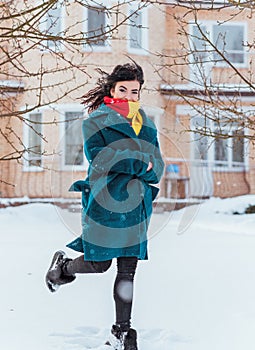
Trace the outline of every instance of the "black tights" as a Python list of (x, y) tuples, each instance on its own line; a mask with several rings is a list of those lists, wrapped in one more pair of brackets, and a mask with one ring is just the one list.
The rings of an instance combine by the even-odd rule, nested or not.
[[(115, 302), (116, 318), (116, 324), (119, 325), (122, 331), (127, 331), (130, 327), (131, 314), (133, 297), (133, 282), (138, 260), (136, 257), (118, 257), (117, 260), (117, 275), (115, 280), (113, 294)], [(108, 270), (111, 266), (112, 260), (102, 261), (84, 261), (84, 255), (68, 262), (65, 267), (65, 271), (67, 274), (84, 273), (102, 273)]]

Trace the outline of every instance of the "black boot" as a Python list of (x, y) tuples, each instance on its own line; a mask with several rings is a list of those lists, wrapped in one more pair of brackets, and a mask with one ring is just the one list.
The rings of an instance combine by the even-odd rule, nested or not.
[(113, 325), (111, 331), (111, 335), (110, 339), (104, 344), (111, 346), (111, 349), (118, 350), (138, 350), (137, 343), (137, 331), (131, 328), (127, 331), (122, 331), (120, 327), (117, 325)]
[(54, 255), (49, 269), (46, 275), (46, 282), (47, 286), (51, 292), (56, 292), (60, 285), (68, 283), (71, 283), (76, 277), (75, 275), (71, 275), (66, 272), (65, 264), (69, 263), (67, 262), (73, 260), (67, 258), (65, 253), (62, 251), (57, 251)]
[(126, 335), (125, 334), (124, 341), (124, 350), (138, 350), (137, 343), (137, 333), (135, 329), (130, 328)]

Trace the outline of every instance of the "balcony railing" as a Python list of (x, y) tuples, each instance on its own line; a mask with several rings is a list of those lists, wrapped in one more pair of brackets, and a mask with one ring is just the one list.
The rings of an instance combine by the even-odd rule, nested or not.
[(162, 181), (162, 188), (161, 195), (165, 198), (183, 199), (192, 198), (208, 198), (212, 196), (229, 197), (246, 194), (250, 193), (250, 180), (248, 176), (248, 171), (247, 166), (243, 163), (233, 162), (230, 167), (228, 162), (220, 161), (216, 161), (212, 162), (207, 160), (186, 160), (175, 158), (166, 158), (165, 161), (166, 164), (164, 177)]

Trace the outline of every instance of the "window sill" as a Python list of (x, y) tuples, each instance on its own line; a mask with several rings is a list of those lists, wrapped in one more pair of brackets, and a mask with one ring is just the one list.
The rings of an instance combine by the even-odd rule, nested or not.
[(112, 48), (109, 45), (105, 46), (101, 46), (85, 45), (87, 46), (83, 46), (82, 52), (87, 53), (105, 53), (110, 52), (108, 53), (112, 52)]
[(24, 172), (42, 172), (45, 170), (41, 167), (32, 166), (34, 167), (32, 167), (24, 166), (22, 170)]
[(64, 52), (64, 45), (60, 43), (58, 47), (54, 46), (50, 47), (52, 46), (47, 46), (47, 44), (43, 45), (40, 45), (39, 47), (39, 51), (42, 53), (57, 53)]
[(213, 166), (212, 169), (213, 172), (225, 172), (223, 173), (228, 172), (246, 172), (249, 170), (244, 166), (246, 165), (244, 165), (240, 167), (236, 167), (230, 166), (232, 167), (222, 166)]
[(141, 55), (142, 57), (142, 55), (147, 56), (149, 54), (147, 50), (148, 49), (137, 49), (128, 47), (128, 53), (137, 55)]
[(59, 170), (69, 172), (73, 171), (78, 172), (82, 172), (87, 171), (88, 167), (86, 164), (82, 164), (84, 165), (62, 165), (61, 169)]

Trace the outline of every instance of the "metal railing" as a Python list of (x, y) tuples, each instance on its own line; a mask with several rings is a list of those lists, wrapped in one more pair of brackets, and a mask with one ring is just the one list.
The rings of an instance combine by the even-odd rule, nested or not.
[(212, 196), (227, 197), (231, 197), (250, 193), (252, 177), (248, 176), (250, 171), (244, 163), (232, 162), (230, 167), (228, 162), (221, 161), (195, 160), (186, 160), (175, 158), (165, 158), (165, 164), (166, 164), (164, 177), (161, 186), (161, 196), (168, 198), (184, 199), (185, 198), (208, 198)]
[[(255, 193), (255, 167), (248, 166), (249, 168), (242, 163), (232, 163), (230, 168), (228, 162), (212, 162), (205, 160), (188, 160), (176, 158), (165, 158), (165, 173), (160, 184), (160, 191), (159, 196), (165, 198), (185, 199), (190, 198), (208, 198), (212, 196), (227, 197), (242, 195), (250, 193)], [(0, 189), (0, 197), (4, 197), (13, 198), (18, 197), (39, 198), (77, 198), (78, 196), (67, 191), (73, 181), (84, 177), (84, 172), (76, 173), (62, 171), (54, 172), (50, 170), (46, 170), (39, 172), (26, 172), (22, 171), (22, 167), (13, 162), (0, 162), (0, 169), (1, 176)]]

